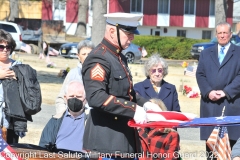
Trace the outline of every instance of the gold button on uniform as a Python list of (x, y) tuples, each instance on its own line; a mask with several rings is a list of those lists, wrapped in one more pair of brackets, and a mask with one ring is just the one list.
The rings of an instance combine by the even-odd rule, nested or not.
[(127, 104), (127, 102), (124, 102), (124, 104)]
[(117, 120), (119, 118), (116, 117), (113, 119)]
[(119, 102), (119, 100), (116, 101)]
[(132, 105), (133, 108), (136, 106)]
[(119, 78), (122, 78), (120, 75)]

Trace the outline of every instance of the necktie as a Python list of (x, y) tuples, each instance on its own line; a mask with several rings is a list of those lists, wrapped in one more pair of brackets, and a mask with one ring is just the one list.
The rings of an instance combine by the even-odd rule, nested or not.
[(221, 64), (223, 60), (225, 55), (224, 52), (225, 47), (221, 47), (219, 54), (219, 63)]

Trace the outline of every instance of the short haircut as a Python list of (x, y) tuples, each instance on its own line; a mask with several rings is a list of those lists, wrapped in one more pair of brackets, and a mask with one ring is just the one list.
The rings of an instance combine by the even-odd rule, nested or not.
[(11, 34), (6, 31), (2, 29), (0, 29), (0, 42), (4, 42), (8, 44), (8, 45), (12, 47), (11, 52), (10, 50), (10, 55), (12, 53), (16, 46), (16, 42), (15, 41), (11, 35)]
[(78, 53), (79, 53), (81, 49), (86, 47), (87, 48), (93, 49), (95, 46), (92, 41), (88, 40), (83, 40), (79, 42), (77, 46)]
[(216, 27), (216, 34), (217, 32), (217, 28), (220, 26), (224, 26), (225, 25), (229, 27), (229, 31), (232, 32), (232, 28), (230, 24), (227, 22), (221, 22), (217, 24)]
[(150, 72), (151, 68), (159, 64), (160, 63), (162, 65), (163, 69), (163, 77), (165, 77), (168, 73), (168, 65), (166, 61), (162, 57), (161, 58), (159, 54), (153, 54), (153, 55), (149, 57), (147, 61), (146, 61), (144, 66), (145, 76), (148, 77), (150, 76)]
[(73, 80), (69, 81), (66, 85), (66, 86), (64, 90), (64, 95), (66, 95), (68, 91), (69, 86), (73, 83), (78, 83), (82, 85), (84, 90), (84, 94), (86, 97), (85, 89), (82, 81), (78, 80)]

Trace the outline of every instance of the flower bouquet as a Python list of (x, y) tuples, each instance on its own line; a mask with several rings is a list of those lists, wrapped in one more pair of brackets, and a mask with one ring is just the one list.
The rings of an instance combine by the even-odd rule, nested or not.
[(199, 94), (195, 91), (193, 91), (191, 87), (189, 87), (186, 85), (184, 85), (183, 91), (183, 95), (185, 95), (189, 98), (198, 98), (199, 96)]

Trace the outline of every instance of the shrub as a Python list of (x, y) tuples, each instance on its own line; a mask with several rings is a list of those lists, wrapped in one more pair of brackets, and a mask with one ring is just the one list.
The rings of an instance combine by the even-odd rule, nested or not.
[(143, 36), (137, 35), (139, 36), (135, 36), (133, 43), (138, 45), (142, 47), (144, 46), (148, 54), (147, 57), (148, 57), (155, 53), (159, 53), (163, 58), (168, 59), (179, 59), (177, 60), (191, 59), (192, 57), (190, 53), (191, 48), (193, 44), (198, 43), (204, 42), (208, 42), (210, 41), (209, 39), (201, 40), (194, 39), (182, 37), (170, 37), (150, 36)]

